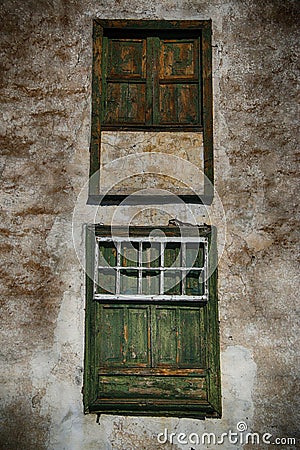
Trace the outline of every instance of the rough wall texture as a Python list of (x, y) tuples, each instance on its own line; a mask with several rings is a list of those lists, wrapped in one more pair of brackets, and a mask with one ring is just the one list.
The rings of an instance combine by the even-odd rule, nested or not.
[[(236, 431), (237, 422), (245, 421), (249, 429), (259, 433), (269, 432), (275, 437), (296, 437), (299, 421), (297, 414), (297, 318), (298, 270), (296, 249), (297, 227), (297, 90), (296, 51), (299, 1), (241, 0), (138, 1), (20, 0), (2, 0), (1, 73), (1, 172), (2, 178), (1, 263), (1, 449), (78, 449), (117, 450), (201, 447), (177, 443), (158, 444), (157, 434), (164, 431), (192, 433)], [(83, 416), (81, 394), (83, 361), (84, 275), (72, 244), (72, 214), (80, 192), (88, 179), (91, 81), (92, 20), (96, 18), (213, 19), (214, 129), (216, 187), (225, 209), (227, 222), (227, 238), (219, 269), (220, 312), (222, 357), (223, 419), (200, 422), (186, 419), (103, 417), (97, 425), (94, 416)], [(186, 219), (186, 211), (182, 207), (166, 212), (125, 210), (117, 216), (120, 224), (133, 215), (139, 223), (165, 224), (171, 215)], [(115, 212), (113, 206), (97, 212), (107, 224)], [(231, 444), (227, 442), (223, 448), (259, 448), (254, 445)], [(195, 206), (195, 215), (200, 222), (203, 211)], [(283, 445), (278, 448), (297, 448)]]

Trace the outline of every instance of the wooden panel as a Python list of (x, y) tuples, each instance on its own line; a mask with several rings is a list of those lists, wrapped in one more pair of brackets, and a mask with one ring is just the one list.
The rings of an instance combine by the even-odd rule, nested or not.
[(179, 312), (180, 316), (179, 323), (179, 365), (182, 367), (201, 367), (202, 358), (201, 337), (200, 316), (200, 312), (199, 308), (180, 308)]
[(103, 375), (99, 377), (99, 397), (102, 398), (156, 398), (161, 399), (165, 398), (174, 399), (191, 399), (206, 400), (206, 382), (204, 377), (187, 377), (165, 376), (107, 376)]
[(161, 42), (160, 53), (160, 78), (169, 79), (181, 77), (195, 79), (198, 75), (197, 40), (164, 40)]
[[(159, 59), (160, 68), (159, 71), (160, 82), (159, 89), (159, 107), (158, 119), (160, 124), (187, 124), (191, 125), (199, 123), (200, 113), (199, 90), (199, 69), (198, 42), (196, 38), (195, 40), (164, 40), (160, 42)], [(188, 80), (194, 80), (196, 84), (187, 84)]]
[(146, 39), (109, 39), (108, 52), (108, 77), (117, 77), (122, 78), (128, 76), (131, 78), (135, 77), (140, 78), (145, 78), (146, 56)]
[(149, 352), (150, 348), (150, 337), (148, 332), (150, 325), (149, 308), (145, 307), (129, 307), (128, 310), (128, 329), (126, 339), (127, 337), (127, 356), (126, 360), (127, 364), (132, 365), (150, 365), (150, 356)]
[(157, 307), (155, 310), (156, 329), (154, 334), (153, 341), (154, 341), (153, 346), (155, 362), (155, 366), (166, 365), (175, 365), (177, 361), (177, 350), (178, 342), (176, 312), (176, 308), (165, 308)]
[(100, 356), (101, 365), (110, 366), (120, 365), (123, 363), (124, 347), (124, 308), (118, 307), (103, 306), (101, 309), (101, 323), (100, 346), (101, 347)]
[(109, 82), (107, 85), (107, 99), (105, 107), (105, 123), (110, 124), (124, 123), (145, 124), (145, 83), (131, 83), (125, 82), (113, 83)]
[(199, 105), (198, 86), (195, 84), (179, 84), (160, 84), (159, 106), (160, 122), (162, 124), (170, 124), (174, 123), (181, 124), (194, 124), (198, 123)]

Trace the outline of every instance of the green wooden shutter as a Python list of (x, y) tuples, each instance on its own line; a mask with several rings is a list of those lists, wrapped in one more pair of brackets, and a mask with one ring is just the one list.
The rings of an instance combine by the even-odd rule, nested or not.
[[(179, 242), (168, 242), (161, 247), (159, 243), (149, 244), (147, 236), (151, 229), (142, 227), (134, 228), (132, 232), (144, 240), (133, 242), (120, 240), (116, 245), (110, 240), (97, 242), (98, 253), (94, 252), (95, 236), (109, 236), (110, 230), (105, 227), (89, 227), (87, 233), (87, 268), (90, 275), (98, 273), (93, 266), (96, 260), (102, 265), (104, 258), (115, 274), (107, 274), (106, 266), (101, 266), (101, 276), (108, 282), (107, 289), (97, 287), (97, 275), (94, 283), (87, 275), (87, 301), (85, 374), (84, 399), (86, 412), (149, 415), (169, 415), (181, 417), (220, 417), (220, 388), (216, 272), (209, 278), (207, 302), (192, 302), (180, 301), (180, 292), (185, 292), (187, 298), (190, 290), (197, 290), (205, 284), (199, 281), (199, 267), (215, 264), (215, 237), (209, 227), (204, 227), (205, 239), (209, 239), (210, 254), (208, 262), (204, 244), (187, 243), (181, 248)], [(151, 272), (161, 272), (163, 266), (165, 274), (178, 272), (186, 267), (192, 268), (185, 281), (173, 288), (175, 301), (161, 302), (158, 295), (155, 301), (144, 299), (144, 292), (156, 294), (157, 285), (151, 281)], [(117, 283), (117, 269), (120, 273), (120, 295), (116, 296), (114, 286), (108, 296), (109, 287)], [(175, 236), (178, 230), (163, 228), (164, 234)], [(141, 282), (139, 302), (135, 297)], [(142, 277), (138, 277), (137, 271), (144, 273)], [(162, 258), (161, 248), (165, 251)], [(127, 301), (121, 299), (122, 294)]]
[(199, 38), (183, 39), (163, 39), (158, 36), (152, 36), (148, 33), (142, 38), (117, 38), (105, 36), (103, 46), (103, 66), (102, 89), (104, 101), (103, 106), (103, 124), (109, 126), (168, 126), (201, 125), (201, 90)]

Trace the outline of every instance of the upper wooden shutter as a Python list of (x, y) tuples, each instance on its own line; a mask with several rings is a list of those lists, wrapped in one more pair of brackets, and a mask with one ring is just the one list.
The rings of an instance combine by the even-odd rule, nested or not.
[(103, 107), (103, 125), (110, 127), (126, 127), (133, 128), (137, 126), (151, 127), (156, 126), (200, 126), (202, 122), (201, 117), (201, 105), (200, 38), (169, 38), (161, 37), (156, 33), (153, 37), (149, 31), (142, 36), (137, 38), (131, 37), (132, 33), (123, 33), (126, 37), (105, 36), (103, 48), (103, 67), (102, 90), (104, 102)]

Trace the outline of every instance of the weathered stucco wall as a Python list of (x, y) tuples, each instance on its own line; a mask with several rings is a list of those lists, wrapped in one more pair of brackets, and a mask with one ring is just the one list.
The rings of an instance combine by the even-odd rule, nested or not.
[[(296, 52), (299, 3), (295, 0), (281, 2), (277, 0), (179, 1), (171, 0), (149, 1), (2, 0), (1, 73), (1, 172), (2, 178), (1, 263), (1, 449), (107, 450), (200, 448), (200, 446), (180, 444), (175, 436), (173, 445), (158, 443), (157, 434), (165, 431), (191, 433), (214, 432), (219, 436), (228, 430), (237, 431), (237, 422), (244, 421), (252, 432), (272, 434), (274, 438), (295, 437), (298, 429), (297, 406), (297, 319), (298, 269), (296, 252), (298, 175), (296, 156), (297, 132), (297, 91)], [(94, 416), (83, 416), (81, 394), (83, 362), (84, 305), (84, 273), (75, 251), (72, 239), (72, 215), (75, 207), (76, 219), (83, 222), (96, 215), (95, 206), (86, 211), (84, 204), (89, 167), (89, 153), (92, 41), (92, 20), (97, 18), (213, 19), (214, 129), (216, 187), (226, 213), (227, 235), (219, 270), (223, 419), (201, 422), (187, 419), (102, 417), (98, 425)], [(107, 207), (98, 211), (99, 220), (109, 224), (112, 219), (124, 224), (131, 218), (138, 223), (164, 225), (174, 215), (184, 221), (188, 215), (183, 205), (158, 211), (148, 208), (144, 211)], [(196, 206), (191, 210), (197, 222), (204, 220), (205, 210)], [(225, 440), (224, 449), (243, 448), (243, 444), (231, 444)], [(244, 448), (258, 448), (247, 443)], [(261, 442), (259, 448), (269, 448)], [(297, 448), (292, 445), (278, 448)], [(80, 235), (76, 244), (82, 244)]]

